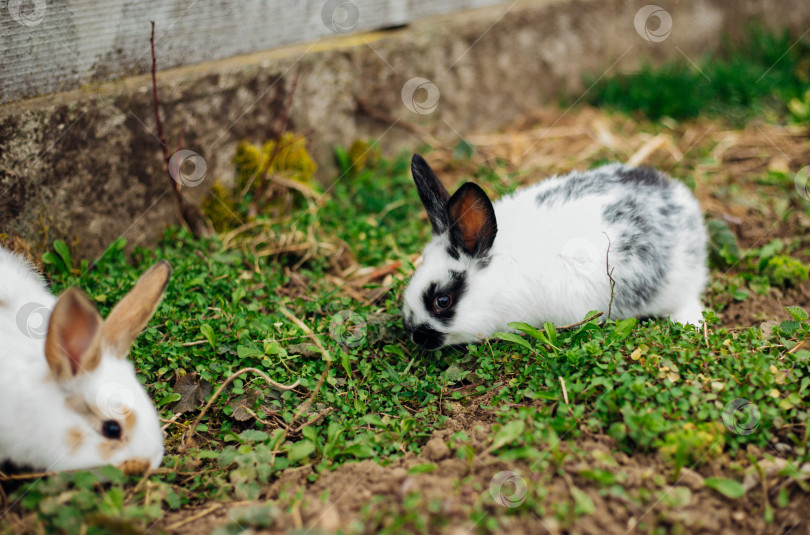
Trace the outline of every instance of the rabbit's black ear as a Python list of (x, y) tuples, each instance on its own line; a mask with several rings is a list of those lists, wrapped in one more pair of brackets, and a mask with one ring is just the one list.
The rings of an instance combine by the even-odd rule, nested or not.
[(450, 196), (446, 189), (441, 183), (425, 160), (419, 154), (414, 154), (412, 159), (411, 166), (412, 175), (418, 191), (419, 196), (426, 210), (433, 228), (433, 234), (441, 234), (449, 228), (450, 222), (447, 205)]
[(450, 234), (451, 245), (465, 252), (471, 256), (479, 258), (485, 256), (493, 244), (497, 231), (497, 225), (493, 206), (485, 192), (476, 184), (469, 182), (461, 186), (448, 202), (448, 213), (451, 221)]

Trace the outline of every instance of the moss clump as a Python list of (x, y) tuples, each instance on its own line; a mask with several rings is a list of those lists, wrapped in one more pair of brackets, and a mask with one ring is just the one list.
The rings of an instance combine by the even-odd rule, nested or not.
[(810, 128), (810, 88), (801, 97), (797, 97), (790, 100), (787, 105), (790, 113), (790, 119), (792, 123)]
[(356, 177), (364, 170), (378, 167), (381, 157), (381, 152), (376, 142), (372, 140), (364, 140), (356, 139), (348, 149), (341, 146), (335, 147), (335, 157), (341, 176), (346, 175)]
[(202, 206), (203, 211), (210, 220), (215, 230), (219, 232), (226, 230), (240, 223), (240, 219), (237, 215), (237, 210), (239, 210), (235, 201), (233, 192), (224, 186), (221, 181), (216, 181), (212, 187)]
[(810, 266), (804, 264), (798, 259), (785, 255), (775, 255), (764, 262), (761, 268), (764, 275), (766, 275), (771, 283), (780, 287), (793, 286), (798, 286), (803, 282), (807, 280), (810, 273)]
[(308, 185), (312, 184), (317, 165), (308, 152), (305, 137), (286, 132), (277, 140), (270, 140), (261, 147), (247, 142), (242, 142), (238, 145), (234, 159), (236, 170), (236, 183), (240, 191), (248, 186), (263, 191), (266, 187), (264, 175), (280, 173), (286, 177)]
[(258, 213), (267, 213), (278, 212), (291, 206), (295, 189), (272, 180), (275, 175), (300, 183), (308, 190), (315, 190), (317, 186), (313, 177), (318, 166), (307, 150), (306, 137), (287, 132), (277, 140), (271, 140), (260, 146), (244, 141), (237, 146), (233, 161), (236, 173), (233, 189), (229, 189), (219, 181), (215, 182), (210, 194), (203, 205), (203, 210), (217, 231), (227, 230)]
[(690, 464), (707, 461), (722, 454), (725, 443), (725, 436), (726, 430), (723, 424), (716, 422), (704, 422), (698, 423), (686, 422), (682, 427), (667, 433), (658, 449), (660, 455), (669, 461), (674, 461), (678, 468)]
[(361, 171), (365, 169), (377, 166), (381, 156), (379, 147), (374, 141), (362, 140), (357, 139), (353, 142), (348, 151), (353, 170), (357, 172)]

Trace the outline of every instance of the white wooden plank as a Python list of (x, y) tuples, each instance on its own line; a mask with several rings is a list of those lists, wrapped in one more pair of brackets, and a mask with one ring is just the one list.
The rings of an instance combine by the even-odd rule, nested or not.
[(404, 24), (429, 16), (501, 3), (506, 0), (288, 0), (79, 0), (0, 0), (0, 104), (20, 99), (56, 92), (127, 75), (146, 73), (150, 67), (149, 39), (151, 19), (156, 22), (156, 49), (160, 68), (169, 68), (310, 41), (337, 33), (359, 32)]

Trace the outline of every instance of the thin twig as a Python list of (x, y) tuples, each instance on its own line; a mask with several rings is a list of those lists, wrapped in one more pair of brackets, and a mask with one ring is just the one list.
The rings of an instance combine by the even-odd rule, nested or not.
[(795, 353), (797, 351), (804, 345), (807, 340), (803, 340), (799, 342), (795, 345), (795, 346), (780, 357), (780, 360), (783, 360), (786, 356), (786, 355)]
[(331, 356), (322, 343), (320, 339), (309, 327), (283, 306), (279, 307), (280, 312), (293, 322), (306, 333), (326, 360), (326, 366), (312, 394), (299, 408), (290, 424), (291, 426), (311, 404), (321, 388), (327, 376), (331, 366), (332, 360)]
[(377, 280), (397, 271), (402, 265), (402, 261), (398, 260), (384, 265), (371, 268), (365, 268), (358, 270), (350, 276), (352, 284), (361, 285), (368, 282)]
[(160, 429), (165, 430), (171, 425), (179, 425), (187, 428), (187, 425), (176, 421), (183, 413), (175, 413), (172, 418), (168, 420), (161, 418), (160, 421), (165, 424)]
[(307, 336), (312, 340), (316, 347), (329, 364), (331, 362), (332, 358), (318, 336), (305, 324), (290, 311), (281, 305), (279, 311), (304, 331)]
[(167, 532), (172, 532), (185, 525), (192, 522), (197, 520), (213, 512), (222, 506), (222, 504), (214, 504), (208, 508), (198, 513), (179, 521), (172, 524), (163, 529)]
[(32, 479), (36, 479), (40, 478), (47, 477), (60, 473), (56, 471), (51, 471), (49, 472), (28, 473), (24, 474), (14, 474), (10, 475), (0, 472), (0, 482), (5, 481), (25, 480)]
[(583, 320), (568, 325), (560, 326), (554, 326), (558, 330), (566, 330), (574, 328), (589, 322), (603, 315), (605, 312), (599, 312)]
[(184, 137), (185, 133), (186, 123), (185, 120), (183, 124), (181, 127), (178, 137), (177, 149), (175, 150), (179, 151), (182, 150)]
[(611, 241), (607, 233), (603, 232), (608, 240), (608, 247), (606, 253), (606, 273), (610, 281), (610, 289), (611, 291), (607, 317), (608, 321), (610, 319), (612, 308), (612, 304), (614, 300), (615, 294), (615, 286), (616, 282), (612, 275), (613, 271), (609, 265), (609, 253), (611, 245)]
[(264, 379), (270, 385), (278, 389), (287, 391), (293, 389), (301, 383), (299, 378), (293, 384), (288, 386), (279, 383), (273, 380), (262, 371), (251, 367), (247, 367), (237, 371), (228, 378), (223, 383), (209, 400), (201, 412), (191, 425), (190, 430), (185, 442), (187, 442), (194, 434), (203, 417), (227, 385), (239, 376), (249, 372), (255, 373)]
[(707, 348), (709, 348), (708, 332), (707, 321), (703, 321), (703, 331), (705, 343)]
[[(150, 44), (152, 64), (151, 65), (152, 87), (153, 101), (156, 123), (157, 135), (164, 153), (164, 159), (168, 165), (170, 157), (168, 150), (168, 145), (163, 130), (159, 110), (159, 103), (156, 76), (155, 30), (155, 22), (150, 20), (151, 28)], [(179, 189), (179, 184), (173, 181), (175, 185), (175, 189)]]
[(291, 86), (291, 87), (284, 104), (278, 126), (275, 133), (276, 140), (280, 140), (286, 129), (286, 126), (289, 119), (293, 98), (296, 92), (300, 75), (300, 70), (297, 70)]
[(326, 367), (311, 395), (301, 406), (286, 429), (283, 430), (281, 440), (278, 440), (276, 445), (271, 454), (270, 465), (274, 464), (276, 456), (292, 425), (302, 413), (312, 402), (320, 390), (327, 376), (330, 369), (332, 360), (331, 356), (315, 333), (291, 312), (282, 306), (280, 309), (281, 313), (302, 329), (305, 333), (313, 342), (326, 360)]
[(767, 476), (765, 472), (758, 463), (755, 464), (756, 468), (760, 473), (761, 483), (762, 488), (763, 510), (767, 510), (769, 507), (769, 501), (768, 492), (769, 492), (767, 480)]
[[(131, 498), (135, 496), (135, 494), (141, 490), (141, 489), (146, 483), (148, 479), (153, 473), (152, 469), (147, 469), (142, 475), (141, 479), (138, 482), (134, 488), (130, 491), (129, 496), (130, 497), (125, 500), (125, 504), (128, 503)], [(144, 501), (148, 504), (148, 499)]]
[(302, 499), (297, 499), (293, 504), (290, 513), (292, 517), (293, 522), (293, 526), (296, 531), (303, 529), (303, 520), (301, 514), (301, 503)]
[(314, 423), (336, 409), (333, 407), (328, 407), (322, 411), (317, 414), (309, 420), (307, 422), (303, 423), (293, 431), (297, 433), (300, 432), (303, 428), (313, 424)]
[[(179, 181), (173, 178), (169, 169), (169, 164), (171, 157), (169, 153), (168, 144), (164, 133), (160, 114), (157, 82), (156, 77), (155, 29), (155, 21), (150, 21), (151, 26), (150, 45), (152, 63), (151, 64), (152, 92), (155, 118), (156, 122), (157, 136), (163, 150), (166, 168), (175, 197), (182, 222), (192, 233), (196, 233), (190, 213), (183, 200), (181, 185)], [(182, 141), (184, 136), (185, 124), (182, 129), (178, 143), (178, 151), (182, 149)]]
[(273, 427), (274, 422), (269, 422), (259, 417), (258, 414), (248, 407), (245, 407), (245, 411), (255, 419), (259, 422), (268, 427)]
[(561, 385), (564, 397), (564, 402), (565, 400), (566, 405), (569, 405), (569, 401), (566, 387), (564, 378), (561, 376), (559, 376), (559, 380)]

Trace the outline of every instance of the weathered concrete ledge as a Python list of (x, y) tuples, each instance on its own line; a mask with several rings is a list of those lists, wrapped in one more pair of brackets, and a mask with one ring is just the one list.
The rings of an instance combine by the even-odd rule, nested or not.
[[(332, 147), (359, 138), (377, 138), (386, 153), (421, 144), (421, 140), (397, 121), (408, 121), (443, 139), (501, 127), (525, 111), (563, 93), (575, 96), (583, 93), (581, 74), (634, 69), (643, 60), (659, 61), (684, 55), (695, 59), (719, 45), (724, 33), (737, 38), (753, 18), (772, 28), (790, 28), (799, 36), (810, 24), (810, 4), (805, 1), (708, 0), (658, 2), (671, 17), (672, 27), (668, 35), (653, 19), (646, 39), (635, 29), (634, 18), (645, 3), (616, 0), (534, 0), (424, 20), (400, 30), (348, 36), (160, 72), (158, 77), (164, 126), (171, 147), (184, 128), (184, 147), (204, 156), (209, 170), (202, 186), (184, 190), (198, 202), (215, 178), (231, 178), (233, 150), (240, 139), (263, 141), (270, 137), (295, 74), (301, 73), (288, 127), (308, 134), (312, 151), (327, 180), (332, 170)], [(80, 254), (95, 255), (121, 234), (132, 244), (153, 242), (167, 224), (177, 223), (176, 210), (156, 137), (149, 76), (139, 76), (111, 84), (17, 103), (0, 108), (0, 233), (21, 236), (39, 249), (59, 237), (76, 244)], [(377, 111), (372, 117), (358, 101)], [(414, 78), (425, 78), (430, 84), (410, 82)], [(401, 96), (412, 89), (414, 99)]]

